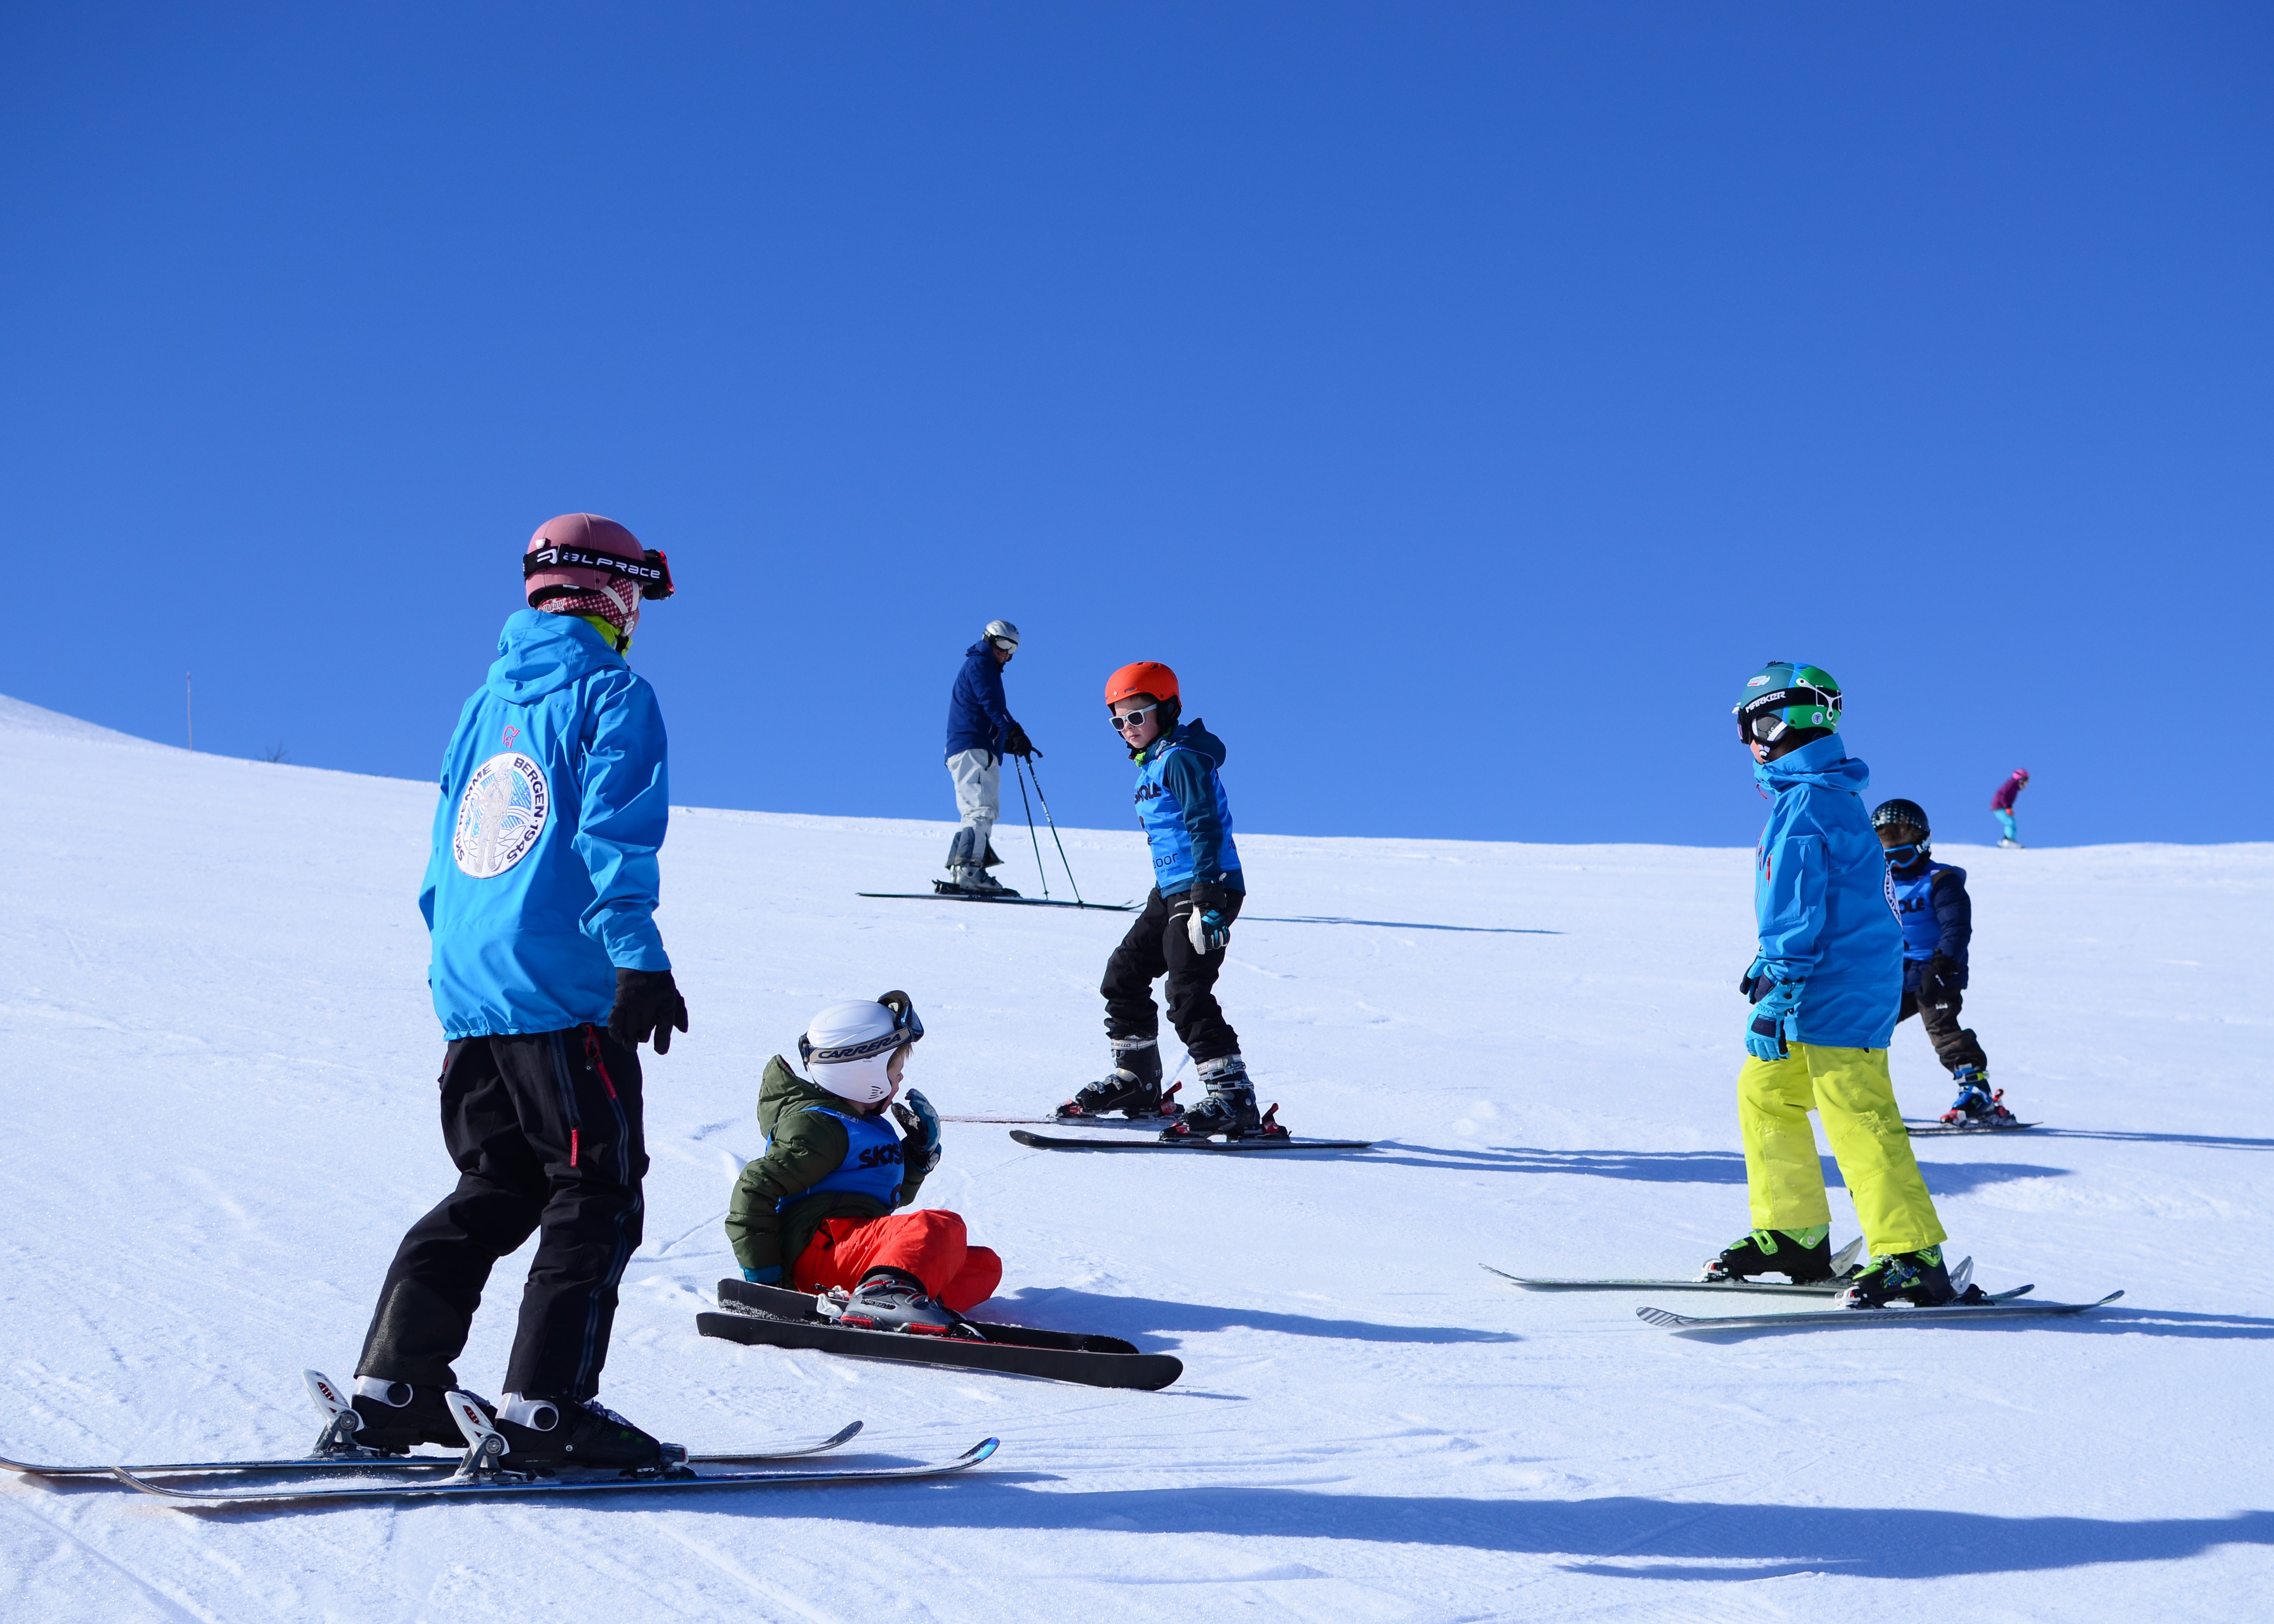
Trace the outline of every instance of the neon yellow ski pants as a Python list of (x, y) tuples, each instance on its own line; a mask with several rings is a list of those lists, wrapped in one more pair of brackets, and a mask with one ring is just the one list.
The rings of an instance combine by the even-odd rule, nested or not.
[(1818, 1111), (1872, 1255), (1913, 1252), (1946, 1238), (1918, 1168), (1893, 1093), (1886, 1050), (1794, 1044), (1787, 1058), (1769, 1063), (1748, 1057), (1738, 1076), (1738, 1095), (1752, 1223), (1758, 1229), (1797, 1229), (1830, 1223), (1830, 1214), (1810, 1110)]

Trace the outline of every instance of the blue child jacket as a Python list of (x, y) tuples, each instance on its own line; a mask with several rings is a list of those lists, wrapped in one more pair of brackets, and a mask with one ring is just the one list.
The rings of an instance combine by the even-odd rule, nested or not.
[(1150, 846), (1157, 887), (1164, 898), (1188, 891), (1198, 877), (1218, 883), (1231, 890), (1246, 891), (1227, 800), (1217, 770), (1227, 757), (1227, 748), (1196, 720), (1178, 726), (1163, 741), (1156, 741), (1141, 757), (1134, 799), (1140, 821)]
[(525, 609), (506, 621), (486, 681), (467, 700), (446, 754), (420, 907), (433, 936), (429, 981), (436, 1011), (449, 1037), (546, 1032), (606, 1019), (614, 1003), (616, 966), (659, 971), (671, 967), (653, 920), (668, 812), (666, 732), (651, 688), (584, 620)]
[(1965, 887), (1964, 869), (1929, 860), (1901, 870), (1890, 869), (1886, 881), (1886, 892), (1904, 936), (1906, 964), (1923, 963), (1940, 954), (1955, 966), (1957, 987), (1966, 987), (1970, 930), (1970, 899)]
[(987, 749), (1000, 758), (1007, 743), (1012, 718), (1007, 710), (1002, 668), (990, 643), (983, 638), (967, 650), (967, 657), (953, 687), (947, 720), (945, 754), (951, 757), (970, 748)]
[(1887, 899), (1885, 856), (1861, 801), (1870, 774), (1864, 763), (1846, 756), (1843, 742), (1834, 735), (1811, 741), (1775, 762), (1756, 764), (1756, 779), (1774, 800), (1756, 853), (1756, 904), (1759, 952), (1766, 972), (1781, 981), (1805, 980), (1797, 1019), (1799, 1042), (1880, 1049), (1889, 1045), (1901, 1005), (1904, 938)]

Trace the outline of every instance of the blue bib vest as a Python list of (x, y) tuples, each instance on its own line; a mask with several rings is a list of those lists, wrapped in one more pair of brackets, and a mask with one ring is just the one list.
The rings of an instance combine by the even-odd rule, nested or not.
[(1943, 931), (1934, 908), (1931, 893), (1935, 876), (1947, 868), (1948, 865), (1931, 861), (1906, 878), (1889, 869), (1886, 885), (1888, 897), (1904, 936), (1904, 956), (1907, 961), (1920, 962), (1931, 959), (1939, 950)]
[(880, 1118), (836, 1111), (819, 1105), (804, 1108), (832, 1116), (846, 1126), (848, 1144), (845, 1158), (838, 1169), (809, 1187), (775, 1203), (779, 1212), (820, 1192), (833, 1191), (869, 1196), (888, 1210), (897, 1204), (903, 1178), (901, 1140)]
[[(1141, 763), (1134, 794), (1136, 812), (1149, 845), (1157, 887), (1165, 896), (1189, 888), (1195, 881), (1193, 853), (1184, 808), (1164, 782), (1163, 769), (1170, 756), (1190, 747), (1174, 743)], [(1235, 871), (1241, 868), (1232, 834), (1232, 818), (1220, 778), (1213, 778), (1216, 814), (1224, 833), (1218, 871)]]

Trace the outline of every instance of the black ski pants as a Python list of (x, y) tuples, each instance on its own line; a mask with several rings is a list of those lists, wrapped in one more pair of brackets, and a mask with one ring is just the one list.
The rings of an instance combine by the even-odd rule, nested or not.
[(1946, 1009), (1921, 1004), (1917, 992), (1905, 991), (1901, 1002), (1898, 1023), (1918, 1013), (1940, 1063), (1954, 1075), (1961, 1066), (1970, 1065), (1985, 1073), (1988, 1068), (1987, 1058), (1972, 1029), (1959, 1026), (1959, 1018), (1963, 1001), (1961, 994), (1952, 991)]
[[(1189, 891), (1165, 899), (1156, 887), (1134, 923), (1110, 958), (1101, 989), (1107, 1004), (1106, 1030), (1111, 1038), (1157, 1037), (1160, 1017), (1151, 994), (1151, 981), (1165, 976), (1169, 1019), (1196, 1064), (1239, 1052), (1239, 1041), (1212, 992), (1225, 958), (1225, 949), (1202, 953), (1193, 949), (1187, 921), (1193, 905)], [(1244, 898), (1239, 892), (1229, 892), (1226, 904), (1227, 915), (1236, 919)]]
[(621, 1277), (643, 1234), (642, 1179), (647, 1169), (638, 1052), (590, 1025), (544, 1034), (466, 1038), (449, 1042), (439, 1083), (443, 1139), (461, 1175), (456, 1188), (407, 1232), (388, 1269), (357, 1373), (448, 1388), (492, 1267), (543, 1229), (522, 1297), (520, 1319), (503, 1391), (575, 1402), (594, 1396), (607, 1348)]

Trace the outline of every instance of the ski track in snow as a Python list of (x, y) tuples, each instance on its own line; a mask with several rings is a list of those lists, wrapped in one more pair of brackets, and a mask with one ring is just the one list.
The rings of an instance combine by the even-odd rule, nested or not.
[[(1953, 1239), (1985, 1282), (2072, 1301), (2124, 1287), (2121, 1304), (2072, 1322), (1687, 1340), (1637, 1323), (1638, 1294), (1524, 1295), (1476, 1265), (1551, 1274), (1684, 1274), (1748, 1224), (1733, 1098), (1751, 917), (1748, 853), (1241, 836), (1259, 915), (1241, 921), (1221, 991), (1264, 1090), (1298, 1133), (1380, 1139), (1370, 1154), (1178, 1160), (1028, 1152), (998, 1127), (953, 1124), (927, 1202), (960, 1209), (1007, 1263), (995, 1317), (1118, 1335), (1186, 1361), (1184, 1380), (1154, 1395), (882, 1365), (700, 1339), (692, 1317), (732, 1262), (718, 1220), (756, 1130), (757, 1076), (823, 1002), (907, 987), (928, 1022), (910, 1078), (950, 1113), (1037, 1114), (1103, 1062), (1096, 979), (1126, 917), (854, 897), (930, 879), (948, 825), (682, 809), (666, 847), (663, 925), (694, 1027), (648, 1067), (648, 1237), (627, 1274), (604, 1397), (650, 1428), (708, 1450), (806, 1440), (864, 1419), (851, 1460), (936, 1459), (999, 1433), (996, 1462), (955, 1482), (703, 1496), (185, 1514), (110, 1486), (0, 1480), (0, 1618), (34, 1620), (1191, 1620), (2258, 1618), (2274, 1581), (2265, 1444), (2274, 1116), (2265, 1096), (2274, 846), (1943, 851), (1969, 868), (1979, 925), (1967, 1013), (2031, 1133), (1918, 1145)], [(350, 1375), (375, 1289), (403, 1229), (449, 1186), (432, 1094), (440, 1054), (418, 909), (432, 786), (179, 752), (0, 698), (7, 863), (0, 983), (12, 1086), (0, 1167), (0, 1453), (124, 1461), (297, 1451), (316, 1432), (298, 1371)], [(1141, 897), (1148, 872), (1135, 832), (1065, 831), (1087, 895)], [(527, 1255), (501, 1265), (460, 1374), (495, 1391)], [(1906, 1112), (1938, 1115), (1950, 1090), (1914, 1021), (1894, 1041)]]

